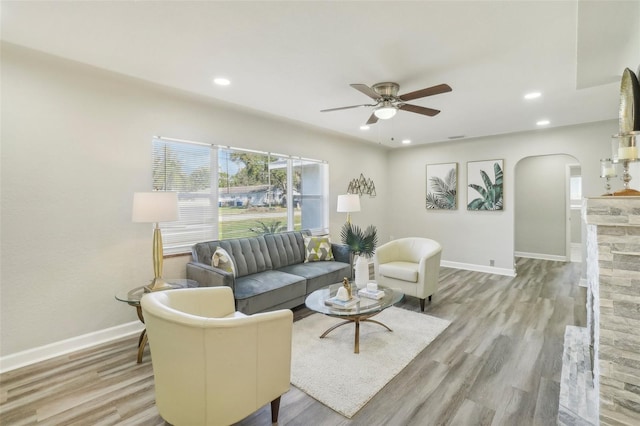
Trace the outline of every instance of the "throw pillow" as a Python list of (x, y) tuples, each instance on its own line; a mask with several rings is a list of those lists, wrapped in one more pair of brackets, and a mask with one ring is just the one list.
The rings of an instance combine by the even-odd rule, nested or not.
[(332, 252), (330, 240), (328, 236), (310, 236), (312, 237), (304, 236), (305, 252), (305, 262), (324, 261), (330, 261), (335, 259)]
[(220, 269), (227, 272), (232, 273), (235, 278), (236, 273), (235, 266), (231, 257), (226, 250), (220, 247), (217, 247), (212, 257), (211, 264), (214, 268)]

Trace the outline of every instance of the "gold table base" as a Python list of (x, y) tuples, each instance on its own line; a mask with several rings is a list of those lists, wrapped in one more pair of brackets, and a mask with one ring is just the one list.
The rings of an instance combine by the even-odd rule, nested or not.
[[(146, 333), (146, 327), (141, 333), (139, 337), (138, 346), (137, 362), (138, 364), (142, 363), (143, 353), (148, 339)], [(136, 312), (138, 317), (140, 321), (144, 324), (144, 318), (143, 318), (141, 306), (138, 304), (136, 307)]]
[[(393, 332), (388, 326), (378, 321), (370, 319), (372, 317), (376, 315), (381, 312), (376, 312), (372, 314), (368, 314), (356, 315), (352, 317), (347, 317), (346, 320), (335, 325), (326, 330), (319, 338), (324, 338), (332, 331), (346, 324), (355, 323), (355, 329), (354, 352), (355, 354), (359, 354), (359, 346), (360, 324), (362, 322), (371, 322), (379, 325), (387, 329), (388, 331)], [(345, 317), (331, 316), (337, 318), (343, 318)]]

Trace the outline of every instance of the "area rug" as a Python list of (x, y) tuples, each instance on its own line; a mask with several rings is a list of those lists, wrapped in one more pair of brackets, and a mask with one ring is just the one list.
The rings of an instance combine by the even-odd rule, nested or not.
[(353, 354), (355, 326), (351, 324), (345, 325), (334, 330), (323, 339), (318, 338), (322, 333), (342, 320), (315, 313), (294, 323), (293, 330), (291, 383), (315, 399), (348, 418), (356, 414), (360, 409), (449, 325), (450, 321), (398, 308), (392, 306), (373, 318), (389, 326), (394, 332), (389, 331), (377, 324), (364, 322), (360, 327), (360, 354)]

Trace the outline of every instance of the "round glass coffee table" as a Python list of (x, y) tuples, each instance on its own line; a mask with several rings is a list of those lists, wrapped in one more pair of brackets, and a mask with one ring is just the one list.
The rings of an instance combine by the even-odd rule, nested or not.
[[(140, 286), (127, 291), (118, 292), (115, 296), (116, 300), (127, 303), (136, 308), (136, 312), (139, 319), (143, 324), (144, 322), (140, 301), (143, 295), (146, 294), (145, 289), (146, 286)], [(165, 291), (173, 289), (198, 287), (199, 285), (197, 281), (188, 279), (167, 279), (168, 284), (171, 286), (171, 289), (163, 290), (161, 291)], [(143, 329), (139, 337), (138, 344), (137, 364), (141, 363), (145, 346), (147, 342), (146, 329)]]
[[(305, 305), (311, 310), (332, 317), (345, 320), (327, 329), (319, 338), (325, 338), (329, 333), (337, 328), (347, 324), (354, 323), (355, 327), (354, 353), (359, 354), (359, 335), (361, 322), (372, 322), (392, 331), (388, 326), (371, 318), (386, 309), (401, 301), (405, 294), (389, 288), (379, 287), (379, 290), (383, 290), (385, 294), (382, 298), (376, 300), (363, 297), (359, 297), (359, 301), (353, 306), (349, 308), (341, 308), (326, 303), (327, 300), (335, 296), (339, 288), (343, 287), (343, 283), (337, 283), (322, 288), (311, 293), (305, 300)], [(357, 288), (352, 285), (354, 295), (357, 295)]]

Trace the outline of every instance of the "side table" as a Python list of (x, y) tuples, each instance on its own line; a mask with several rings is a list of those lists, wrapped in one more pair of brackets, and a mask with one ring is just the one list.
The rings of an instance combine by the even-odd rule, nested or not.
[[(144, 319), (141, 308), (140, 301), (145, 292), (145, 286), (140, 286), (127, 291), (120, 292), (115, 295), (116, 300), (126, 303), (136, 308), (137, 315), (140, 321), (144, 324)], [(187, 288), (191, 288), (200, 286), (196, 280), (182, 279), (169, 279), (165, 281), (173, 288), (170, 289)], [(138, 345), (137, 364), (141, 363), (145, 346), (147, 342), (146, 328), (140, 334)], [(169, 289), (164, 291), (169, 291)]]

